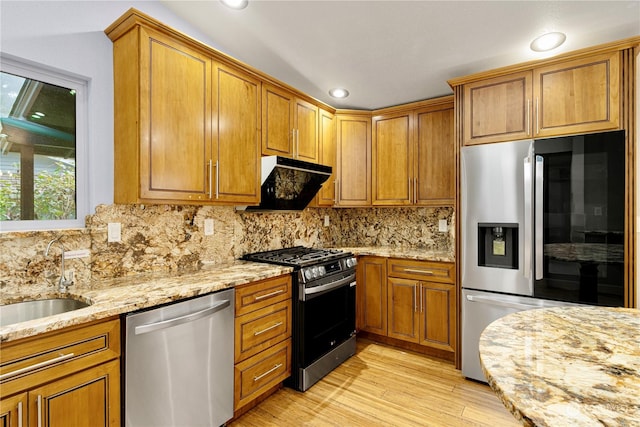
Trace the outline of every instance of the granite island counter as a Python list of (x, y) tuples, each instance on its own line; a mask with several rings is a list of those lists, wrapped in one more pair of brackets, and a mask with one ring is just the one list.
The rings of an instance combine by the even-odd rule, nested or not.
[(565, 307), (531, 310), (507, 315), (488, 326), (482, 334), (479, 347), (482, 367), (489, 384), (513, 415), (526, 426), (593, 426), (597, 425), (616, 426), (640, 426), (640, 310), (623, 308), (586, 307)]
[(89, 283), (76, 283), (64, 294), (57, 293), (51, 286), (35, 285), (20, 288), (13, 292), (3, 290), (0, 300), (0, 304), (8, 304), (14, 302), (62, 297), (74, 298), (91, 303), (88, 307), (60, 314), (4, 326), (0, 326), (0, 343), (16, 340), (85, 323), (164, 304), (237, 286), (243, 284), (270, 278), (291, 272), (293, 268), (245, 261), (236, 261), (230, 264), (218, 265), (206, 265), (195, 271), (186, 271), (157, 273), (127, 276), (115, 279), (93, 281)]

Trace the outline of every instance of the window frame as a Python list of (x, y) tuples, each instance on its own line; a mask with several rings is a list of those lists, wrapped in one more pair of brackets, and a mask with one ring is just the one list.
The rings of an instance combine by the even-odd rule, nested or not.
[(65, 87), (76, 91), (76, 154), (75, 158), (76, 166), (76, 218), (64, 220), (30, 220), (0, 221), (0, 232), (13, 231), (48, 230), (86, 228), (86, 217), (89, 213), (89, 173), (88, 104), (89, 79), (85, 77), (0, 52), (0, 71), (9, 73), (55, 85)]

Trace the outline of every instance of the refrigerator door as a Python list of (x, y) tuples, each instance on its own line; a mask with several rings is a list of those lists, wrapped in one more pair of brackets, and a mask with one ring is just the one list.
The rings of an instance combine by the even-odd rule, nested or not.
[[(462, 169), (462, 288), (492, 291), (520, 295), (533, 295), (533, 283), (531, 262), (532, 256), (532, 205), (533, 177), (532, 140), (462, 147), (461, 151)], [(510, 224), (516, 234), (513, 239), (517, 246), (514, 250), (517, 255), (509, 267), (491, 265), (481, 262), (479, 254), (482, 250), (481, 233), (479, 226), (488, 224)]]
[(512, 313), (533, 309), (551, 307), (566, 306), (574, 304), (516, 296), (462, 289), (462, 373), (465, 377), (486, 382), (479, 360), (479, 343), (480, 335), (488, 325), (502, 317)]

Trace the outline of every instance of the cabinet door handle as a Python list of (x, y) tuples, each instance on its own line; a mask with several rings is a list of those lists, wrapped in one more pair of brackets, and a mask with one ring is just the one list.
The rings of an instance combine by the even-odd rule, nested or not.
[(18, 402), (17, 406), (18, 422), (18, 427), (22, 427), (23, 423), (22, 422), (22, 402)]
[(412, 203), (412, 190), (411, 186), (412, 182), (411, 178), (408, 178), (408, 199), (409, 203)]
[(530, 125), (530, 110), (531, 100), (529, 99), (527, 99), (526, 112), (526, 132), (527, 136), (530, 136), (531, 132)]
[(208, 173), (209, 183), (208, 194), (209, 198), (212, 198), (213, 197), (212, 190), (212, 179), (213, 181), (212, 172), (212, 160), (209, 160), (208, 163)]
[(418, 284), (414, 285), (414, 312), (418, 312), (418, 303), (417, 292), (417, 288)]
[(253, 381), (256, 382), (275, 371), (283, 366), (283, 364), (279, 363), (272, 368), (260, 375), (254, 377)]
[(5, 380), (22, 374), (27, 372), (45, 367), (74, 357), (74, 353), (68, 353), (70, 354), (61, 355), (57, 357), (22, 368), (0, 375), (0, 382)]
[(418, 203), (418, 177), (414, 178), (414, 203)]
[(268, 331), (283, 325), (283, 322), (277, 322), (277, 323), (260, 331), (255, 332), (254, 335), (255, 336), (261, 335), (262, 334)]
[(285, 290), (283, 289), (278, 289), (278, 290), (265, 294), (254, 297), (254, 301), (259, 301), (263, 299), (271, 297), (285, 292)]
[(424, 287), (421, 284), (420, 287), (420, 312), (422, 313), (424, 311), (423, 302), (424, 301), (423, 294)]
[(535, 136), (538, 136), (539, 134), (539, 127), (540, 129), (539, 120), (539, 97), (537, 97), (536, 100), (536, 106), (535, 110), (536, 118), (536, 132)]
[(42, 397), (43, 396), (39, 395), (37, 397), (37, 427), (42, 427)]
[(336, 180), (334, 180), (334, 197), (333, 202), (335, 205), (337, 201), (338, 187), (338, 181)]

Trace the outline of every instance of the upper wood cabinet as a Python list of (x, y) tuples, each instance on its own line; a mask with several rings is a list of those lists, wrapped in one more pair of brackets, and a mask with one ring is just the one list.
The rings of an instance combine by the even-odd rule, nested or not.
[(214, 62), (207, 53), (174, 37), (143, 26), (135, 26), (123, 32), (116, 26), (106, 33), (114, 38), (114, 156), (115, 178), (114, 199), (115, 203), (169, 202), (196, 203), (257, 204), (259, 200), (260, 81), (248, 73)]
[(555, 61), (547, 65), (532, 66), (527, 70), (471, 81), (463, 85), (462, 95), (463, 101), (463, 144), (468, 145), (603, 131), (620, 128), (621, 85), (620, 80), (621, 57), (619, 50), (563, 61)]
[(336, 119), (334, 115), (323, 109), (319, 109), (319, 121), (318, 125), (319, 135), (318, 139), (319, 157), (319, 163), (332, 167), (332, 174), (325, 182), (317, 195), (315, 205), (318, 206), (333, 206), (336, 201), (337, 154), (336, 135)]
[(394, 206), (407, 205), (449, 205), (455, 202), (455, 167), (453, 98), (450, 96), (404, 106), (402, 111), (393, 108), (376, 111), (372, 121), (373, 130), (372, 153), (372, 205)]
[(615, 52), (533, 69), (533, 89), (536, 101), (536, 109), (534, 136), (543, 137), (574, 133), (586, 133), (620, 128), (620, 104), (621, 100), (620, 69), (620, 52)]
[(265, 83), (262, 89), (262, 100), (263, 104), (262, 117), (263, 126), (262, 149), (262, 155), (278, 155), (316, 163), (318, 159), (318, 107), (308, 102), (298, 98), (290, 91)]
[(212, 84), (213, 88), (213, 172), (212, 182), (215, 186), (212, 199), (234, 203), (257, 204), (260, 199), (260, 116), (261, 112), (260, 81), (255, 77), (236, 68), (214, 63)]
[(371, 206), (371, 116), (369, 112), (359, 114), (353, 111), (348, 113), (336, 113), (337, 151), (337, 188), (338, 192), (336, 206)]

